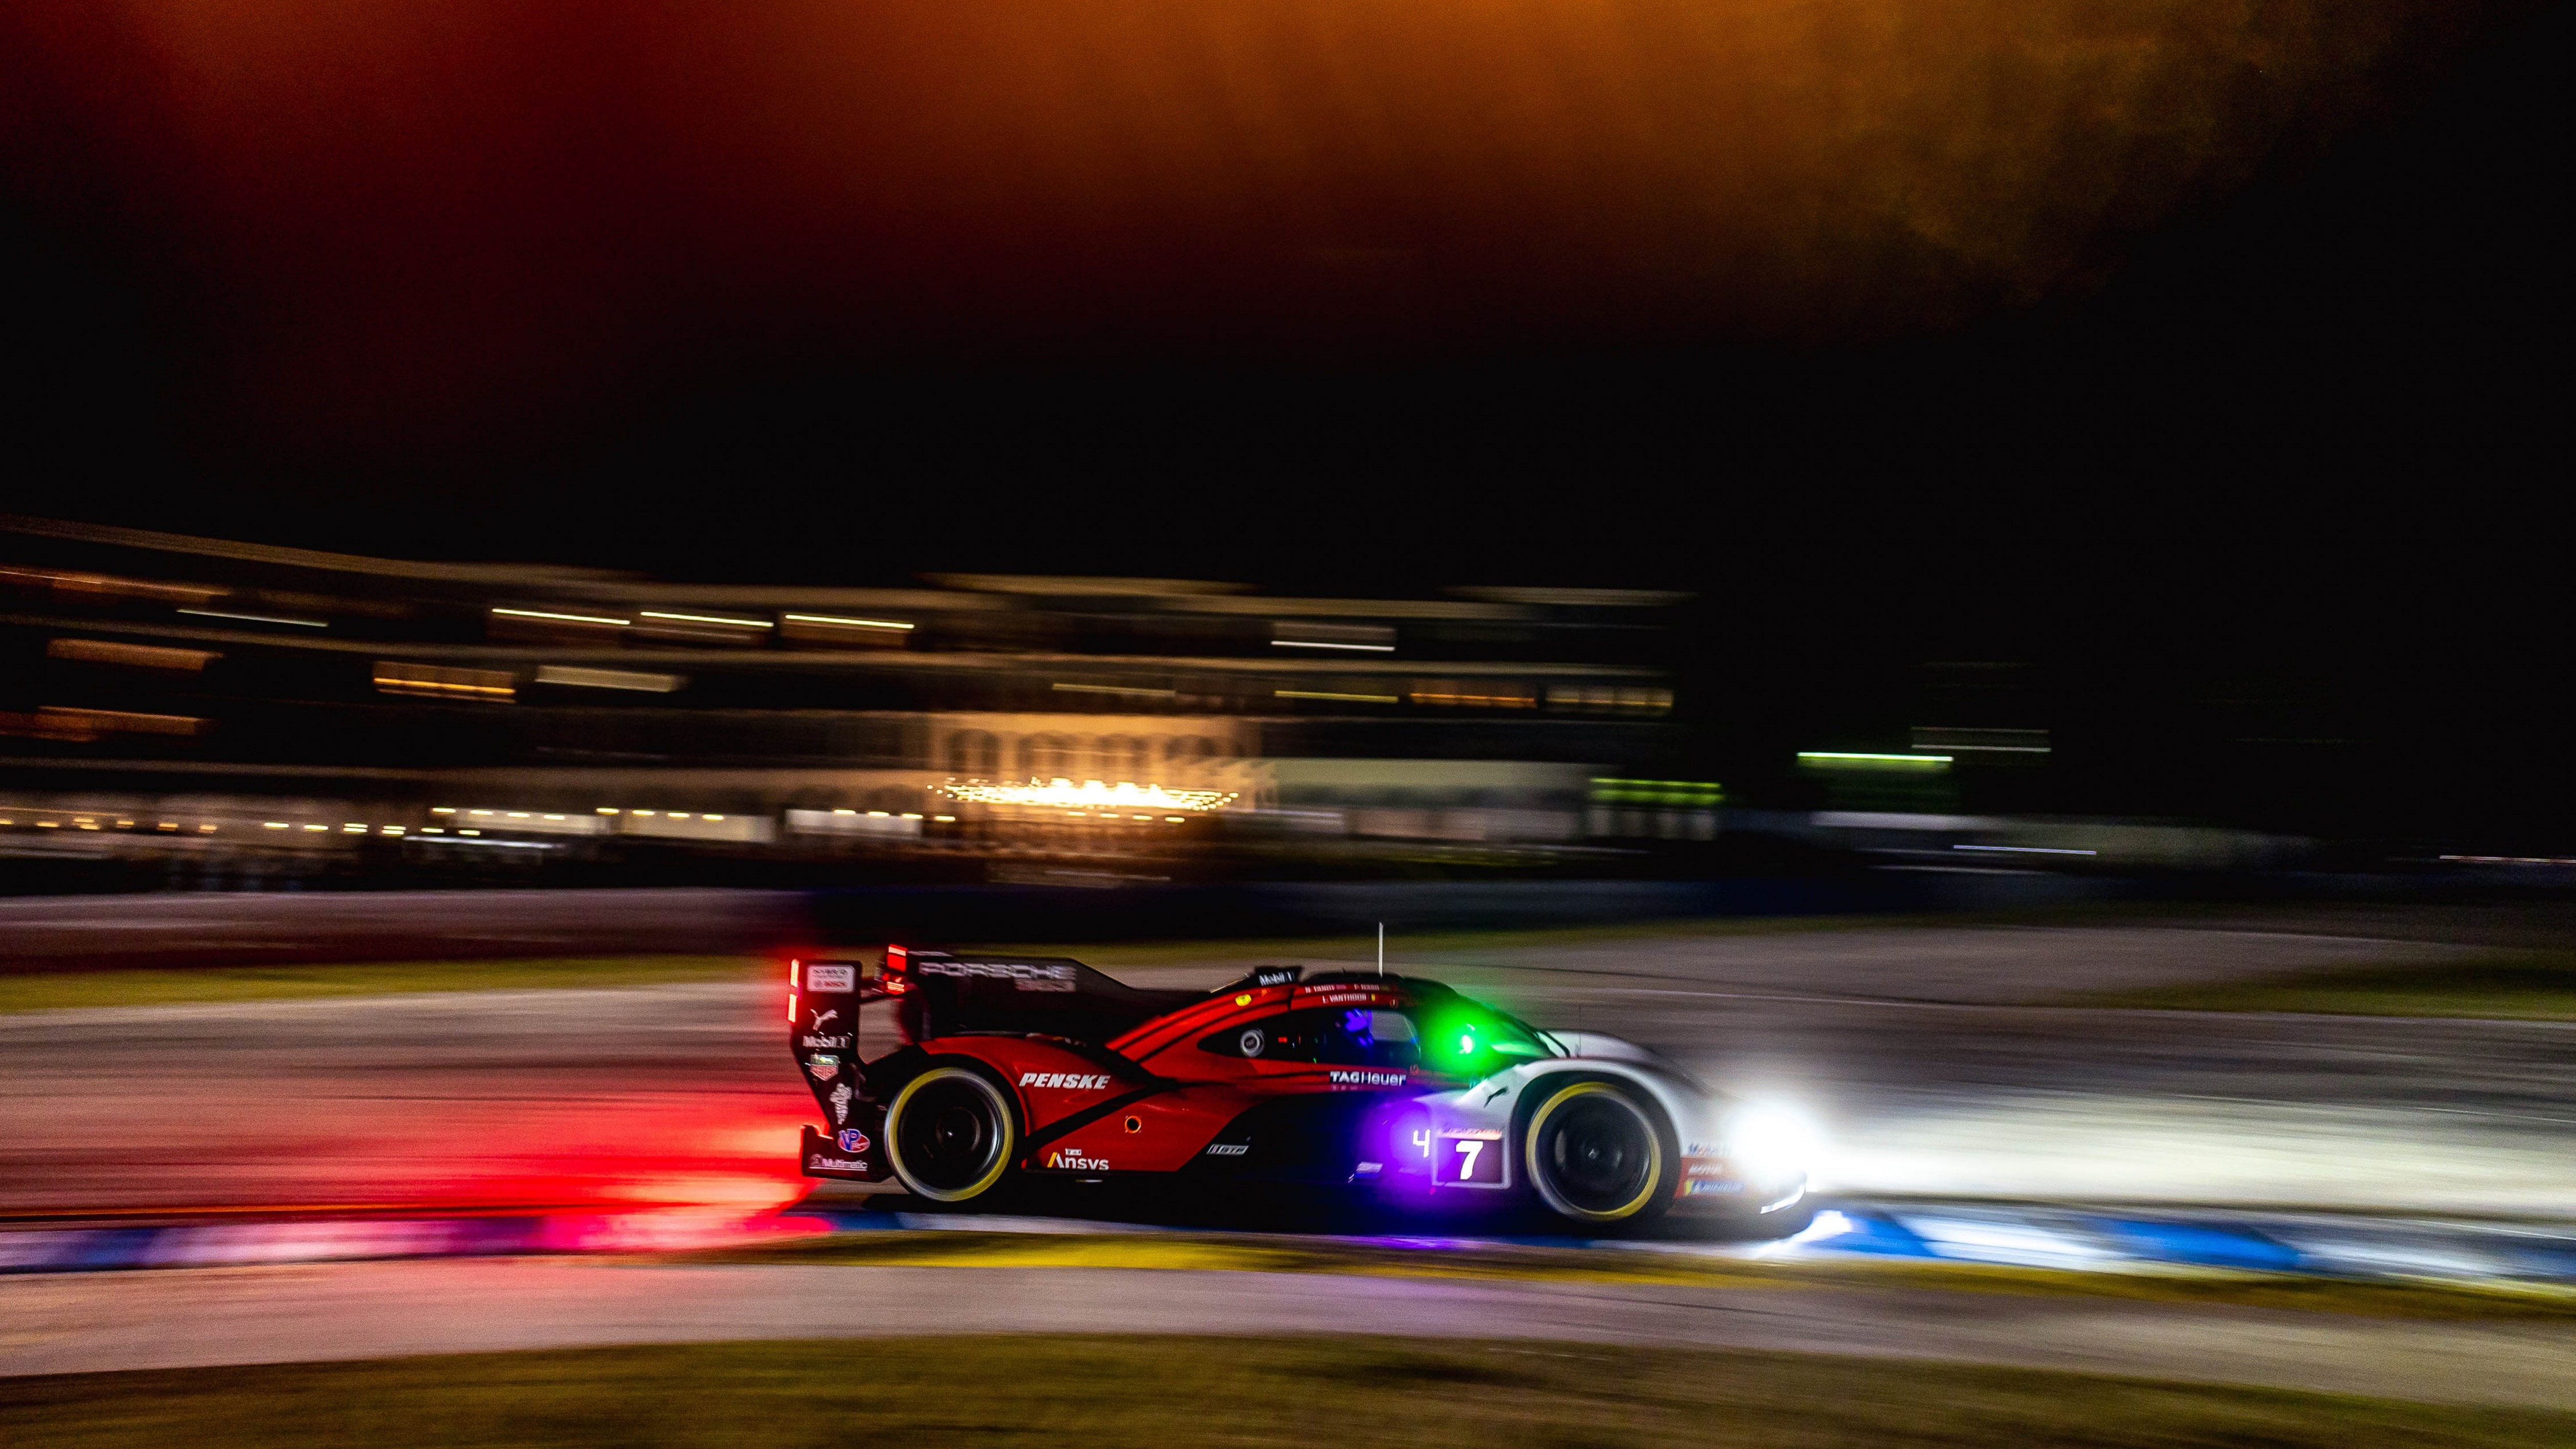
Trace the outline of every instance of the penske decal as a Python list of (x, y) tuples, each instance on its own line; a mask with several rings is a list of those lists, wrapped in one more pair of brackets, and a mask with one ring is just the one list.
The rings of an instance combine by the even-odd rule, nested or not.
[(1084, 1074), (1053, 1072), (1028, 1072), (1021, 1075), (1018, 1082), (1019, 1086), (1067, 1090), (1103, 1090), (1110, 1084), (1110, 1077), (1106, 1074)]

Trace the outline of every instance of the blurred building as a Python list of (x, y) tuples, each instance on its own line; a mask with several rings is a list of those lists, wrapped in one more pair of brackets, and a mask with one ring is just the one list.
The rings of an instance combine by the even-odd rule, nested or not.
[(1395, 862), (1541, 868), (1648, 841), (1706, 839), (1715, 832), (1715, 785), (1676, 778), (1670, 613), (1679, 595), (1625, 591), (1482, 588), (1382, 599), (1276, 598), (1239, 584), (1159, 579), (948, 575), (900, 589), (679, 584), (560, 566), (415, 563), (15, 518), (0, 548), (0, 838), (17, 889), (100, 872), (175, 884), (274, 885), (334, 878), (533, 879), (797, 869), (972, 879), (1164, 879), (1181, 873), (1378, 871)]

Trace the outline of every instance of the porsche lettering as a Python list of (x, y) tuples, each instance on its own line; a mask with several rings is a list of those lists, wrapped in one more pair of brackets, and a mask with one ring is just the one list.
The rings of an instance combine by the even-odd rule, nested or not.
[(1073, 968), (1066, 965), (1038, 963), (992, 962), (932, 958), (915, 961), (911, 969), (917, 975), (1008, 980), (1022, 991), (1072, 992), (1078, 989)]

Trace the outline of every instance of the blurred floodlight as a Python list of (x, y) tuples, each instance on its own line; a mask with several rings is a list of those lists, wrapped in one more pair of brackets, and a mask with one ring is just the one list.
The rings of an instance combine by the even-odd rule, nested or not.
[(931, 787), (939, 793), (965, 803), (1087, 809), (1105, 807), (1203, 812), (1224, 808), (1238, 797), (1235, 791), (1181, 789), (1121, 782), (1113, 786), (1097, 780), (1076, 785), (1069, 779), (1059, 778), (1047, 783), (1033, 780), (1024, 785), (953, 783)]
[(687, 678), (679, 675), (564, 665), (543, 665), (535, 673), (536, 683), (579, 688), (589, 688), (652, 693), (671, 693), (685, 686)]
[(286, 616), (256, 614), (243, 612), (184, 607), (176, 610), (178, 614), (238, 621), (311, 628), (328, 628), (328, 621)]

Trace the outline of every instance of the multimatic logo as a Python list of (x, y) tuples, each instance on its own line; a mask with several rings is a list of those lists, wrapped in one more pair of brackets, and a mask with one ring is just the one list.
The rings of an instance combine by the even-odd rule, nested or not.
[(808, 1171), (825, 1171), (866, 1173), (869, 1169), (868, 1163), (863, 1159), (835, 1157), (820, 1153), (809, 1154), (806, 1166)]
[(1077, 990), (1074, 969), (1068, 965), (971, 961), (932, 958), (916, 960), (911, 970), (918, 975), (1003, 979), (1012, 981), (1017, 989), (1027, 991), (1069, 992)]
[(1032, 1087), (1073, 1090), (1101, 1090), (1108, 1086), (1111, 1077), (1105, 1074), (1075, 1074), (1051, 1072), (1043, 1073), (1031, 1072), (1021, 1074), (1018, 1084), (1023, 1087)]
[(1353, 1070), (1333, 1070), (1328, 1074), (1332, 1085), (1377, 1086), (1402, 1086), (1409, 1080), (1405, 1073), (1397, 1071)]
[(1094, 1171), (1110, 1170), (1111, 1164), (1106, 1158), (1085, 1156), (1079, 1147), (1069, 1145), (1049, 1154), (1045, 1165), (1051, 1169)]

